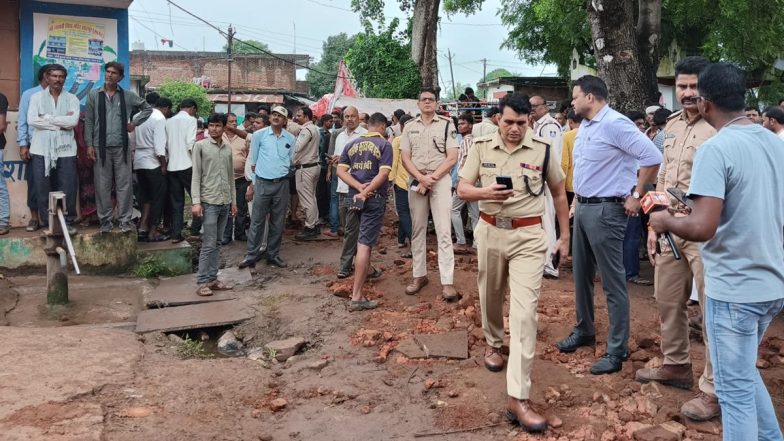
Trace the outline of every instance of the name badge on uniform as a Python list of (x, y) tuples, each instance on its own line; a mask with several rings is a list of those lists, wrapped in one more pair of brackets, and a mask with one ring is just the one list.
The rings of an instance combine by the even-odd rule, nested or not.
[(420, 131), (418, 130), (412, 130), (408, 133), (411, 135), (419, 135), (420, 133)]
[(520, 163), (520, 166), (523, 168), (535, 171), (543, 171), (543, 167), (525, 163)]
[(496, 164), (494, 163), (483, 163), (482, 162), (481, 167), (486, 168), (495, 168), (496, 166)]

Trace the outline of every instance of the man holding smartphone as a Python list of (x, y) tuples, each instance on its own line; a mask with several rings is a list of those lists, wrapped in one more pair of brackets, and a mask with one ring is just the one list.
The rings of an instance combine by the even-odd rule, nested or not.
[[(535, 354), (537, 325), (537, 307), (548, 244), (542, 218), (545, 214), (545, 186), (551, 191), (561, 232), (556, 244), (561, 256), (567, 256), (570, 236), (564, 178), (556, 153), (544, 139), (536, 137), (527, 125), (531, 106), (524, 94), (511, 94), (500, 101), (499, 130), (494, 134), (475, 139), (461, 172), (457, 191), (460, 199), (479, 202), (481, 220), (473, 233), (478, 245), (478, 282), (483, 328), (488, 347), (485, 353), (485, 366), (492, 372), (502, 371), (504, 364), (501, 349), (504, 335), (503, 306), (507, 288), (511, 288), (509, 321), (510, 337), (509, 365), (507, 369), (507, 417), (529, 431), (544, 431), (547, 425), (545, 418), (533, 410), (530, 403), (531, 373)], [(478, 179), (481, 186), (474, 186)]]
[[(348, 144), (341, 154), (337, 169), (338, 177), (350, 187), (349, 196), (352, 200), (352, 204), (347, 213), (347, 225), (358, 225), (353, 291), (349, 311), (369, 310), (378, 307), (377, 302), (368, 299), (362, 295), (362, 289), (370, 268), (370, 253), (372, 248), (378, 241), (383, 222), (388, 186), (388, 176), (392, 166), (393, 154), (392, 147), (384, 136), (387, 120), (382, 113), (373, 113), (368, 120), (368, 132)], [(344, 247), (353, 245), (347, 231)]]
[(419, 94), (418, 104), (421, 114), (405, 126), (400, 145), (402, 164), (408, 172), (411, 180), (409, 188), (409, 201), (412, 224), (411, 246), (413, 265), (413, 281), (405, 289), (406, 294), (413, 295), (417, 293), (428, 283), (427, 274), (427, 257), (426, 240), (428, 221), (428, 212), (432, 214), (438, 242), (438, 260), (443, 298), (448, 301), (456, 301), (459, 297), (453, 285), (454, 265), (454, 252), (451, 237), (451, 211), (452, 203), (450, 171), (457, 161), (458, 153), (457, 133), (452, 120), (435, 114), (438, 102), (435, 91), (431, 89), (423, 89)]

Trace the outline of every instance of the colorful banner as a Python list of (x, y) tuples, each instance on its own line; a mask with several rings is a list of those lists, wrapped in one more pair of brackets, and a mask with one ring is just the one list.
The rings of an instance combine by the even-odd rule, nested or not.
[[(36, 73), (41, 66), (50, 63), (62, 64), (68, 70), (64, 89), (76, 95), (83, 102), (88, 93), (103, 84), (103, 64), (117, 59), (116, 51), (118, 38), (116, 20), (112, 19), (92, 17), (75, 17), (34, 13), (33, 18), (34, 29), (33, 46), (33, 72)], [(126, 66), (126, 75), (130, 74)]]

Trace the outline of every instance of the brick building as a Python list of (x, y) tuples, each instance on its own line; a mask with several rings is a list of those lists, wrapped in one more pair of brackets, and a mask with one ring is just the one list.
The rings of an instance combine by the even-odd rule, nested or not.
[[(233, 56), (231, 81), (232, 93), (232, 111), (244, 116), (244, 110), (251, 111), (274, 104), (295, 105), (300, 104), (309, 93), (309, 84), (305, 81), (297, 81), (296, 74), (300, 66), (308, 66), (310, 56), (298, 54), (275, 54), (275, 57), (265, 54), (238, 54)], [(211, 100), (216, 104), (216, 110), (224, 111), (227, 100), (228, 74), (228, 63), (226, 53), (217, 52), (160, 51), (134, 50), (130, 54), (130, 72), (132, 80), (136, 80), (147, 90), (153, 90), (167, 80), (192, 81), (205, 87)]]

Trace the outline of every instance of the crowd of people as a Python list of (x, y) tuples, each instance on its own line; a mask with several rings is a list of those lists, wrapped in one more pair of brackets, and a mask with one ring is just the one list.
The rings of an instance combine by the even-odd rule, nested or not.
[[(191, 194), (191, 235), (201, 237), (197, 295), (233, 288), (217, 278), (220, 246), (236, 240), (247, 244), (240, 268), (253, 267), (263, 259), (272, 267), (288, 266), (280, 254), (284, 227), (302, 213), (302, 229), (293, 238), (300, 241), (344, 237), (337, 278), (354, 277), (349, 311), (373, 310), (379, 303), (363, 296), (365, 280), (383, 275), (371, 263), (372, 249), (377, 246), (390, 199), (397, 217), (397, 244), (412, 261), (411, 282), (401, 290), (415, 296), (429, 283), (426, 245), (430, 224), (435, 232), (441, 297), (451, 303), (461, 297), (454, 283), (454, 253), (476, 253), (482, 321), (486, 340), (485, 367), (495, 373), (507, 367), (507, 416), (531, 432), (546, 430), (547, 422), (529, 402), (537, 331), (536, 311), (543, 277), (558, 278), (561, 265), (571, 260), (575, 289), (576, 322), (570, 334), (554, 344), (563, 354), (596, 344), (594, 278), (599, 270), (609, 318), (605, 352), (589, 369), (594, 376), (618, 372), (629, 356), (630, 302), (626, 282), (653, 286), (661, 320), (662, 367), (638, 369), (636, 379), (690, 390), (693, 386), (687, 307), (694, 300), (701, 306), (706, 362), (698, 381), (699, 395), (683, 404), (682, 414), (697, 421), (722, 416), (725, 440), (782, 439), (770, 397), (755, 367), (756, 348), (771, 321), (784, 308), (784, 178), (775, 168), (784, 161), (784, 108), (774, 105), (761, 112), (745, 104), (745, 73), (733, 65), (688, 56), (676, 65), (675, 90), (681, 109), (675, 113), (656, 104), (624, 116), (608, 106), (608, 88), (602, 79), (588, 75), (574, 81), (571, 103), (552, 116), (545, 97), (510, 93), (482, 116), (468, 109), (455, 118), (441, 115), (437, 92), (426, 88), (417, 95), (418, 113), (366, 114), (351, 106), (316, 118), (307, 106), (292, 110), (278, 105), (245, 115), (241, 126), (235, 114), (211, 114), (203, 128), (193, 98), (176, 103), (150, 92), (144, 99), (118, 86), (125, 69), (117, 62), (105, 64), (105, 85), (90, 93), (81, 118), (79, 98), (62, 89), (67, 73), (63, 65), (46, 65), (38, 74), (40, 85), (22, 94), (18, 133), (21, 157), (28, 162), (28, 203), (32, 216), (27, 231), (47, 226), (47, 193), (58, 190), (66, 193), (66, 222), (75, 234), (76, 198), (93, 197), (100, 233), (112, 232), (116, 218), (120, 232), (138, 234), (139, 241), (184, 240), (185, 192)], [(648, 191), (666, 192), (673, 188), (689, 195), (691, 201), (670, 197), (670, 209), (644, 215), (640, 201)], [(0, 234), (8, 233), (8, 203), (4, 183), (0, 181)], [(509, 358), (503, 358), (503, 308), (509, 290)], [(640, 242), (655, 270), (653, 282), (640, 277)], [(660, 233), (671, 232), (683, 258), (678, 258)], [(0, 96), (0, 133), (5, 127), (4, 97)], [(132, 217), (134, 194), (142, 216)], [(468, 90), (465, 102), (480, 101)]]

